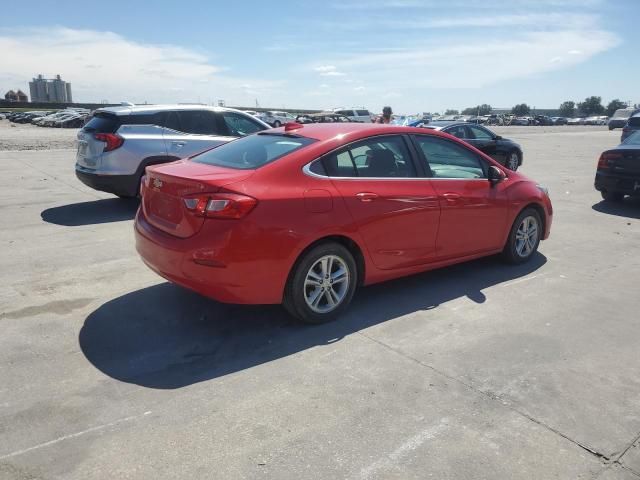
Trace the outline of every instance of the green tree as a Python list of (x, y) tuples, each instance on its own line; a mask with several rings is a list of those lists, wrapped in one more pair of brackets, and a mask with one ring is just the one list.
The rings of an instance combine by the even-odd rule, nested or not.
[(592, 96), (585, 99), (585, 101), (577, 104), (578, 109), (582, 114), (586, 116), (599, 115), (604, 113), (605, 109), (601, 102), (602, 101), (600, 96)]
[(560, 116), (567, 117), (574, 117), (575, 113), (575, 102), (571, 101), (566, 101), (561, 104), (559, 108), (559, 112)]
[(483, 104), (474, 107), (470, 107), (463, 110), (462, 113), (464, 115), (488, 115), (492, 112), (492, 107), (488, 104)]
[(444, 114), (445, 115), (458, 115), (459, 113), (459, 111), (455, 109), (447, 109)]
[(515, 105), (512, 109), (511, 113), (517, 116), (524, 116), (529, 115), (530, 111), (530, 107), (527, 104), (523, 103), (521, 104)]
[(607, 105), (606, 110), (606, 115), (610, 117), (614, 114), (616, 110), (626, 108), (628, 105), (618, 99), (614, 99)]

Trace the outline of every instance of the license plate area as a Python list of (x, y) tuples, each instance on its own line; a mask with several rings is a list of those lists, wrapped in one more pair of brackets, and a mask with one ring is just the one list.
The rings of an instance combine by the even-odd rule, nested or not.
[(150, 201), (150, 213), (157, 218), (172, 225), (176, 225), (181, 222), (182, 216), (179, 201), (175, 198), (169, 195), (167, 195), (161, 192), (153, 192)]

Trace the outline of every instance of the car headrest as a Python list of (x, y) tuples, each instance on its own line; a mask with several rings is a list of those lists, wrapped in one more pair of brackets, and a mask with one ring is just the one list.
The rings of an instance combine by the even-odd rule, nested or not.
[(368, 174), (371, 176), (385, 177), (394, 176), (397, 171), (397, 167), (393, 153), (389, 150), (372, 150), (372, 154), (368, 168)]

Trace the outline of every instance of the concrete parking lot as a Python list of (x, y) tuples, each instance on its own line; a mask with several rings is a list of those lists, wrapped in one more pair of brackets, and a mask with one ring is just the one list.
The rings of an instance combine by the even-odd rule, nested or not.
[[(3, 130), (9, 150), (0, 151), (0, 327), (0, 479), (207, 478), (226, 479), (640, 479), (640, 295), (640, 202), (629, 200), (614, 206), (602, 203), (592, 184), (599, 152), (618, 143), (620, 131), (609, 132), (603, 127), (501, 127), (494, 130), (521, 143), (526, 156), (522, 171), (549, 187), (556, 212), (551, 236), (531, 263), (514, 268), (491, 258), (362, 289), (347, 315), (339, 322), (316, 327), (297, 326), (278, 306), (246, 307), (219, 304), (163, 281), (142, 264), (133, 248), (132, 219), (138, 204), (88, 189), (75, 179), (73, 149), (20, 151), (20, 134)], [(26, 125), (21, 131), (46, 130)]]

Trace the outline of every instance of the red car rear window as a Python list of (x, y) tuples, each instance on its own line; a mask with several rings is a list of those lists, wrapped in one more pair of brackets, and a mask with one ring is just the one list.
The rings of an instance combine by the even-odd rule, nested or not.
[(279, 134), (260, 133), (242, 138), (216, 147), (194, 157), (193, 161), (205, 164), (237, 169), (255, 169), (302, 148), (316, 141), (310, 138)]

